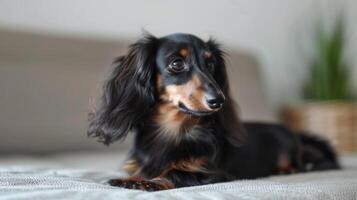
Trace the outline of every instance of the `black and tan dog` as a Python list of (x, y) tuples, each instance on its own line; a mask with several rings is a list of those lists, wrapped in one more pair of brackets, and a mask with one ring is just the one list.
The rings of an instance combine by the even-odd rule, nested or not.
[(164, 37), (158, 38), (148, 35), (130, 46), (128, 53), (117, 60), (117, 66), (104, 86), (102, 102), (92, 117), (88, 131), (88, 135), (98, 137), (106, 144), (119, 140), (123, 140), (130, 132), (135, 135), (134, 145), (124, 168), (133, 176), (129, 178), (110, 180), (110, 184), (114, 186), (152, 191), (158, 190), (228, 181), (236, 179), (262, 177), (274, 174), (289, 173), (316, 169), (333, 169), (338, 167), (335, 155), (327, 143), (318, 139), (305, 134), (298, 136), (283, 126), (259, 123), (242, 123), (235, 112), (234, 103), (230, 95), (227, 75), (222, 51), (217, 43), (212, 40), (205, 42), (195, 36), (187, 34), (174, 34)]

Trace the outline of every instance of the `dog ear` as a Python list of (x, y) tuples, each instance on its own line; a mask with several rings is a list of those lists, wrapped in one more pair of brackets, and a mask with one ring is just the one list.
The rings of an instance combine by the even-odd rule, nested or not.
[(130, 46), (127, 55), (120, 57), (116, 60), (116, 67), (109, 78), (104, 85), (102, 100), (96, 111), (90, 115), (90, 122), (87, 134), (90, 136), (98, 137), (100, 141), (108, 145), (113, 142), (119, 140), (123, 141), (129, 132), (137, 130), (145, 120), (148, 113), (154, 102), (154, 91), (153, 76), (155, 68), (155, 59), (157, 39), (153, 36), (147, 34), (146, 36)]
[(236, 109), (236, 104), (232, 98), (230, 94), (230, 90), (229, 85), (224, 58), (224, 53), (221, 49), (219, 44), (214, 41), (215, 40), (210, 39), (207, 43), (210, 50), (213, 54), (216, 60), (216, 64), (217, 66), (214, 73), (214, 78), (224, 94), (226, 98), (225, 102), (222, 109), (218, 111), (217, 116), (221, 129), (225, 131), (225, 135), (228, 141), (235, 146), (239, 146), (242, 142), (244, 138), (245, 134), (245, 130), (238, 116)]

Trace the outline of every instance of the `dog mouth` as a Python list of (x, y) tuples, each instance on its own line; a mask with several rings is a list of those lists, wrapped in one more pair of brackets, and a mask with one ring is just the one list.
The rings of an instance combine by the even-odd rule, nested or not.
[(186, 107), (183, 103), (179, 102), (178, 106), (180, 110), (181, 111), (187, 114), (195, 116), (206, 116), (211, 114), (215, 112), (216, 111), (202, 111), (192, 110)]

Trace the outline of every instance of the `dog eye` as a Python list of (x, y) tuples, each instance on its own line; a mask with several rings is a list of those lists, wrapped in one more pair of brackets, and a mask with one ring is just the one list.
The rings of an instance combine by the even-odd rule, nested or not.
[(214, 72), (215, 66), (214, 62), (208, 62), (207, 65), (207, 67), (210, 72)]
[(170, 63), (170, 65), (169, 66), (171, 70), (173, 70), (175, 72), (180, 72), (184, 70), (185, 70), (185, 64), (183, 60), (184, 59), (178, 58), (174, 60)]

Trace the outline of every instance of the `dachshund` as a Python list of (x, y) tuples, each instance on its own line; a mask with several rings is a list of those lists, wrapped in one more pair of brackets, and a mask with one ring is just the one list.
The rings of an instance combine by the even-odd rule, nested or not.
[(323, 141), (305, 134), (303, 138), (326, 147), (321, 149), (318, 145), (311, 144), (307, 145), (311, 151), (303, 151), (302, 139), (298, 135), (281, 125), (255, 122), (241, 122), (237, 114), (234, 102), (230, 94), (228, 80), (224, 58), (225, 54), (218, 43), (212, 39), (205, 41), (191, 34), (178, 33), (159, 38), (148, 34), (129, 47), (127, 54), (118, 58), (115, 62), (115, 68), (109, 78), (104, 85), (101, 101), (95, 111), (91, 115), (88, 131), (89, 136), (97, 137), (101, 142), (108, 145), (115, 141), (123, 141), (129, 133), (135, 135), (133, 145), (126, 162), (123, 168), (132, 176), (128, 177), (109, 180), (110, 185), (126, 188), (153, 191), (215, 183), (240, 179), (264, 177), (275, 174), (281, 174), (306, 171), (304, 167), (308, 164), (309, 170), (320, 169), (334, 169), (339, 167), (333, 150)]

